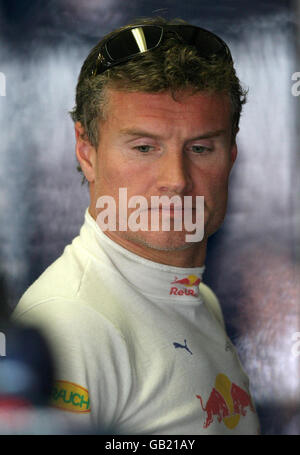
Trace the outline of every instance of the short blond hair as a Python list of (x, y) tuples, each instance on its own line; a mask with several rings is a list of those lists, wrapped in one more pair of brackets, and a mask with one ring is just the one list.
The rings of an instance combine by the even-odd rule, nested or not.
[[(107, 103), (106, 93), (108, 88), (130, 92), (142, 92), (155, 93), (171, 91), (173, 95), (182, 90), (189, 90), (193, 93), (200, 91), (214, 93), (218, 92), (228, 94), (231, 101), (232, 129), (232, 140), (234, 141), (238, 127), (243, 104), (246, 102), (246, 92), (242, 87), (234, 69), (233, 62), (226, 61), (217, 58), (208, 60), (203, 58), (198, 55), (195, 47), (183, 43), (173, 34), (167, 37), (159, 47), (137, 56), (126, 62), (112, 67), (101, 74), (93, 77), (92, 72), (95, 67), (98, 54), (104, 40), (118, 32), (130, 26), (145, 24), (159, 25), (186, 24), (188, 23), (179, 19), (169, 21), (160, 17), (139, 19), (106, 35), (90, 52), (83, 64), (80, 72), (76, 89), (76, 105), (70, 113), (74, 122), (80, 121), (91, 144), (97, 148), (99, 141), (99, 121), (105, 119), (105, 107)], [(82, 172), (79, 164), (77, 169)]]

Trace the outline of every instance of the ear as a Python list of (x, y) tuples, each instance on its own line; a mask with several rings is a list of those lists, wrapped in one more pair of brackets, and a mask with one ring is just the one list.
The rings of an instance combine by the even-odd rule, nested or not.
[(76, 122), (75, 125), (76, 149), (76, 156), (78, 161), (85, 176), (89, 183), (92, 183), (95, 179), (96, 157), (96, 151), (95, 147), (91, 144), (83, 127), (80, 122)]
[(230, 158), (231, 164), (232, 167), (237, 157), (237, 155), (238, 151), (236, 142), (235, 142), (232, 147), (231, 150), (230, 154), (231, 154)]
[(239, 128), (237, 128), (235, 132), (233, 142), (231, 146), (230, 153), (230, 167), (231, 169), (233, 165), (236, 160), (238, 152), (236, 141), (236, 136), (239, 130)]

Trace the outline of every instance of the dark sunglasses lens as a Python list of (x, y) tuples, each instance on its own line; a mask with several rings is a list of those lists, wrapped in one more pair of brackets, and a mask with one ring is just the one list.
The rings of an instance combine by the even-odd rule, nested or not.
[(155, 26), (149, 26), (145, 27), (138, 27), (123, 31), (106, 43), (106, 48), (109, 55), (112, 60), (118, 60), (135, 55), (153, 48), (158, 44), (161, 38), (162, 32), (162, 28)]
[(215, 54), (219, 54), (223, 53), (226, 54), (226, 49), (225, 44), (214, 35), (208, 31), (194, 27), (187, 27), (181, 26), (176, 30), (179, 36), (181, 36), (186, 43), (195, 46), (200, 56), (204, 57), (209, 57)]

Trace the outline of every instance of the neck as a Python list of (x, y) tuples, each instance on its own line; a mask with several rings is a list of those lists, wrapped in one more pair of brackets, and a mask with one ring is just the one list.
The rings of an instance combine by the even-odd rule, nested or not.
[[(106, 236), (123, 247), (137, 255), (154, 262), (167, 265), (186, 268), (201, 267), (204, 265), (205, 261), (207, 245), (207, 239), (204, 238), (201, 242), (194, 243), (189, 243), (179, 247), (166, 248), (152, 246), (147, 242), (138, 238), (135, 233), (128, 234), (127, 232), (111, 231), (103, 231)], [(96, 215), (90, 206), (89, 211), (90, 215), (96, 220)]]

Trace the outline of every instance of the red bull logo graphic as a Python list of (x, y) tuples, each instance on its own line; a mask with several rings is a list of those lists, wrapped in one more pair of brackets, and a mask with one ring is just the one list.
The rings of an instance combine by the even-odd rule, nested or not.
[(207, 428), (212, 423), (216, 416), (219, 423), (223, 421), (227, 428), (232, 429), (238, 425), (241, 415), (245, 416), (247, 412), (246, 408), (249, 407), (253, 413), (255, 410), (250, 395), (237, 385), (231, 382), (227, 376), (223, 374), (219, 374), (216, 378), (215, 384), (205, 406), (203, 404), (201, 395), (195, 395), (200, 401), (203, 411), (206, 412), (206, 419), (202, 428)]
[(181, 289), (176, 286), (172, 286), (170, 290), (170, 295), (190, 295), (197, 296), (198, 292), (191, 288), (195, 286), (199, 286), (201, 279), (195, 275), (190, 275), (187, 277), (182, 279), (178, 279), (175, 276), (175, 280), (170, 284), (177, 284), (183, 286)]

